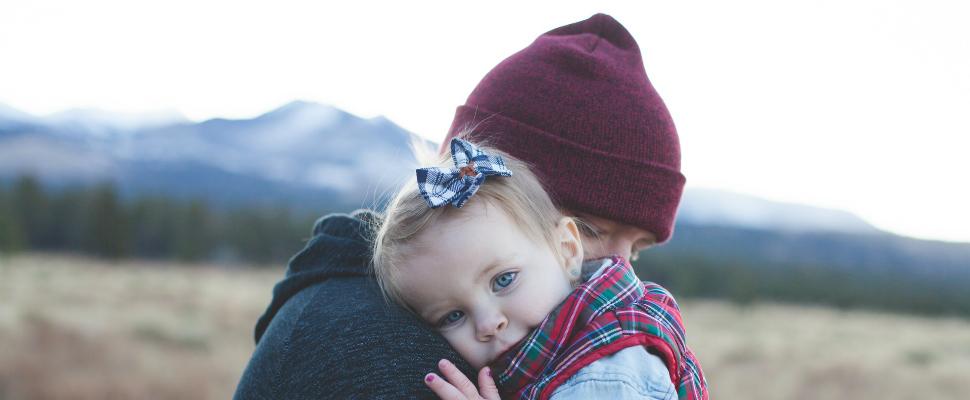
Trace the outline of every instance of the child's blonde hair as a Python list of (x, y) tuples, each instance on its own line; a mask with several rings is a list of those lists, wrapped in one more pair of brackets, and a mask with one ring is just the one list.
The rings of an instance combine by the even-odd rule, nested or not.
[[(560, 254), (555, 229), (563, 215), (555, 205), (537, 177), (526, 163), (496, 149), (483, 145), (475, 144), (488, 154), (502, 156), (507, 167), (512, 173), (511, 177), (489, 176), (468, 202), (487, 202), (492, 206), (501, 207), (528, 237), (537, 243), (549, 245), (556, 255)], [(401, 289), (396, 283), (400, 272), (397, 266), (407, 254), (407, 245), (422, 232), (441, 218), (451, 218), (462, 214), (464, 210), (447, 205), (432, 209), (419, 192), (415, 181), (411, 180), (397, 194), (386, 210), (384, 219), (374, 241), (373, 268), (378, 284), (386, 297), (408, 308)], [(454, 167), (450, 154), (446, 154), (439, 159), (436, 166), (447, 168)]]

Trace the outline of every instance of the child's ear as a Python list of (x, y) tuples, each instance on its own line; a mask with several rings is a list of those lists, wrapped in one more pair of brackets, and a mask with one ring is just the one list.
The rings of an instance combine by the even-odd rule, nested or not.
[(577, 280), (580, 278), (581, 270), (584, 254), (581, 239), (577, 225), (573, 218), (567, 217), (562, 217), (557, 224), (557, 230), (559, 241), (561, 260), (561, 264), (568, 276), (573, 280)]

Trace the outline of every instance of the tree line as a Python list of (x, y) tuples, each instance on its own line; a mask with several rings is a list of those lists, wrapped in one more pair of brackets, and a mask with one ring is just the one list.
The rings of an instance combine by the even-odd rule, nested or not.
[[(26, 250), (35, 251), (79, 253), (115, 260), (124, 258), (171, 259), (189, 262), (206, 261), (282, 266), (303, 247), (317, 218), (327, 212), (348, 211), (339, 205), (323, 206), (320, 213), (312, 215), (297, 214), (285, 206), (263, 207), (212, 208), (203, 200), (153, 196), (123, 198), (112, 183), (55, 189), (44, 188), (37, 179), (25, 175), (13, 182), (0, 182), (0, 254)], [(742, 304), (765, 300), (820, 304), (845, 308), (868, 308), (921, 314), (970, 316), (970, 291), (964, 290), (970, 282), (956, 281), (943, 285), (893, 273), (866, 273), (827, 266), (793, 263), (774, 263), (754, 258), (734, 259), (715, 253), (684, 252), (663, 246), (643, 252), (634, 266), (640, 278), (661, 283), (679, 297), (726, 299)]]
[(260, 264), (283, 264), (301, 248), (308, 237), (316, 215), (297, 215), (284, 206), (260, 207), (212, 208), (202, 199), (185, 199), (149, 195), (123, 199), (117, 187), (110, 182), (81, 187), (45, 188), (35, 177), (23, 176), (0, 185), (0, 252), (39, 251), (80, 253), (110, 259), (136, 258), (155, 259), (173, 259), (190, 262), (211, 260)]

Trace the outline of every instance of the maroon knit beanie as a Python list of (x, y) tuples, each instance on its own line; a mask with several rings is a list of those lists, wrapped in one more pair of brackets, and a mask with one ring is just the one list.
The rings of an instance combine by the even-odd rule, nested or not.
[(658, 242), (666, 242), (670, 237), (686, 178), (680, 173), (680, 148), (675, 126), (664, 103), (647, 78), (637, 43), (625, 28), (609, 15), (597, 14), (589, 19), (555, 29), (542, 35), (529, 46), (506, 59), (488, 73), (469, 96), (465, 105), (458, 107), (454, 120), (440, 151), (445, 152), (452, 137), (472, 129), (465, 137), (475, 141), (483, 141), (529, 163), (560, 205), (575, 212), (585, 213), (640, 227), (656, 235)]

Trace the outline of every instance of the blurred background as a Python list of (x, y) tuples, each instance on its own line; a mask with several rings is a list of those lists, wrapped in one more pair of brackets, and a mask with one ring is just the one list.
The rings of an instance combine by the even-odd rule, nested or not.
[(621, 21), (639, 42), (648, 75), (671, 111), (680, 133), (687, 186), (672, 241), (642, 253), (636, 267), (642, 278), (666, 285), (682, 302), (691, 345), (704, 365), (714, 399), (924, 398), (958, 399), (970, 392), (970, 141), (970, 31), (966, 6), (959, 1), (681, 2), (424, 2), (168, 2), (43, 0), (0, 5), (0, 399), (229, 398), (253, 349), (252, 330), (288, 260), (306, 241), (316, 217), (363, 207), (378, 208), (417, 164), (408, 144), (415, 140), (433, 146), (443, 139), (455, 109), (490, 68), (546, 31), (605, 11)]

